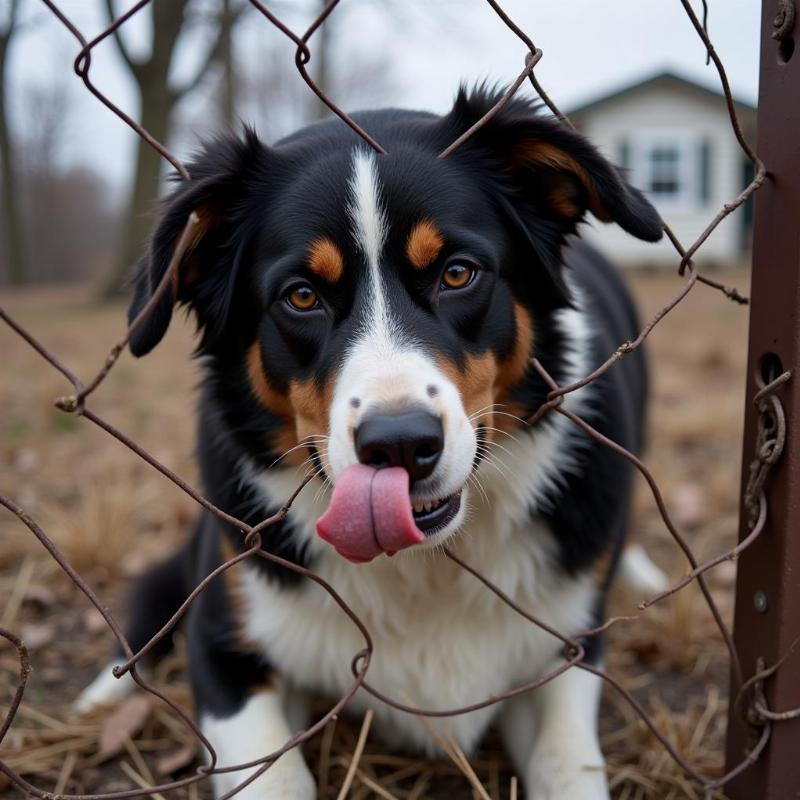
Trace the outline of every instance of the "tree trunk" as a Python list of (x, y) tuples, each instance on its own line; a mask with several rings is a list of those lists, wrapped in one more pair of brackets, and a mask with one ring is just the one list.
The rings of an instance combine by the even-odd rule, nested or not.
[(220, 20), (220, 42), (219, 47), (222, 72), (220, 94), (220, 116), (223, 127), (231, 131), (236, 126), (236, 88), (237, 84), (236, 65), (233, 50), (233, 26), (235, 19), (235, 13), (230, 0), (223, 0), (223, 8)]
[[(332, 48), (334, 33), (331, 27), (334, 23), (335, 11), (323, 23), (316, 31), (310, 43), (312, 58), (313, 77), (318, 86), (326, 96), (330, 96), (332, 80), (330, 74), (330, 52)], [(330, 108), (315, 95), (312, 110), (312, 117), (313, 121), (325, 119), (331, 114)], [(321, 13), (328, 4), (328, 0), (319, 0), (317, 13)]]
[[(118, 250), (119, 258), (101, 288), (101, 297), (112, 298), (127, 294), (127, 287), (134, 266), (144, 253), (152, 225), (154, 211), (159, 193), (162, 156), (138, 136), (132, 188), (127, 208), (127, 219), (123, 220), (122, 230)], [(163, 86), (158, 89), (142, 89), (142, 96), (148, 100), (143, 102), (140, 117), (142, 126), (159, 142), (165, 143), (169, 133), (169, 120), (174, 103), (173, 98)]]
[(20, 212), (23, 199), (19, 196), (16, 178), (16, 160), (13, 154), (13, 148), (7, 110), (7, 91), (6, 70), (9, 47), (14, 31), (13, 15), (8, 29), (0, 38), (0, 168), (2, 172), (1, 202), (3, 215), (2, 228), (4, 233), (5, 249), (9, 272), (9, 280), (12, 285), (19, 285), (25, 283), (29, 277), (27, 260), (21, 225)]
[[(225, 32), (229, 34), (237, 15), (228, 1), (224, 4), (222, 13), (218, 18), (217, 36), (195, 76), (181, 87), (169, 86), (168, 78), (175, 48), (186, 20), (186, 10), (190, 0), (155, 0), (152, 4), (153, 32), (151, 55), (147, 61), (138, 61), (132, 58), (118, 30), (114, 37), (118, 48), (138, 86), (141, 104), (140, 125), (157, 140), (166, 146), (168, 139), (172, 112), (179, 99), (191, 91), (198, 85), (209, 68), (219, 60)], [(126, 220), (124, 219), (118, 259), (102, 287), (101, 295), (104, 299), (124, 294), (133, 267), (144, 252), (151, 227), (153, 210), (159, 194), (162, 157), (139, 137), (137, 144), (133, 183)], [(114, 19), (114, 0), (105, 0), (108, 19)]]

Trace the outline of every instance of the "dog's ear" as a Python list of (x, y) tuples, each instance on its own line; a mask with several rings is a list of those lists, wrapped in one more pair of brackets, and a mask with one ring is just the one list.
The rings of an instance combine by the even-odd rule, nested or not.
[[(640, 191), (628, 184), (618, 169), (606, 159), (580, 134), (555, 118), (545, 115), (529, 101), (514, 98), (473, 135), (471, 142), (484, 149), (508, 171), (525, 194), (569, 225), (578, 221), (589, 211), (602, 222), (615, 222), (627, 232), (646, 241), (658, 241), (662, 236), (663, 224), (657, 211)], [(469, 93), (462, 87), (447, 119), (455, 128), (465, 130), (484, 116), (499, 99), (500, 94), (480, 88)]]
[(158, 220), (146, 252), (137, 266), (133, 281), (134, 293), (128, 313), (129, 324), (151, 298), (168, 268), (177, 244), (192, 212), (196, 213), (199, 221), (174, 275), (156, 305), (131, 335), (129, 346), (133, 355), (138, 357), (146, 354), (158, 344), (166, 332), (176, 303), (187, 304), (194, 310), (203, 338), (201, 347), (208, 344), (223, 329), (233, 294), (243, 243), (243, 234), (239, 222), (255, 175), (266, 168), (267, 150), (252, 131), (246, 130), (243, 139), (232, 137), (216, 140), (205, 146), (188, 167), (191, 178), (182, 182), (162, 204)]
[[(640, 191), (628, 184), (619, 170), (599, 153), (584, 137), (565, 124), (541, 112), (531, 102), (514, 98), (448, 157), (474, 157), (476, 153), (490, 166), (502, 189), (503, 206), (517, 224), (523, 226), (526, 236), (550, 269), (555, 269), (565, 236), (576, 231), (577, 225), (588, 212), (603, 222), (615, 222), (627, 232), (645, 241), (657, 241), (662, 237), (663, 224), (657, 211)], [(463, 133), (485, 115), (500, 98), (500, 93), (481, 88), (469, 92), (462, 87), (451, 112), (441, 121), (447, 137)]]

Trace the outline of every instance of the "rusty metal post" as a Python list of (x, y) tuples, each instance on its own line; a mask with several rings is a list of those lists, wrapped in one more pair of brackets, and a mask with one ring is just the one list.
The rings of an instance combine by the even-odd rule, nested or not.
[[(758, 540), (741, 556), (737, 577), (734, 634), (746, 679), (756, 673), (759, 658), (769, 667), (787, 654), (800, 635), (800, 54), (793, 54), (800, 27), (795, 17), (793, 0), (762, 0), (760, 83), (758, 111), (758, 153), (767, 166), (769, 179), (756, 195), (745, 428), (743, 455), (743, 486), (747, 485), (750, 464), (755, 456), (758, 415), (753, 400), (758, 388), (758, 375), (767, 380), (783, 370), (791, 370), (792, 377), (777, 393), (786, 414), (787, 438), (781, 459), (770, 472), (764, 487), (769, 508), (766, 527)], [(771, 738), (763, 755), (728, 786), (725, 794), (733, 800), (784, 800), (800, 796), (800, 718), (772, 722)], [(775, 712), (800, 707), (800, 645), (764, 684), (768, 707)], [(759, 731), (732, 708), (728, 731), (727, 758), (729, 770), (741, 761)], [(740, 540), (749, 532), (748, 512), (741, 508)], [(733, 684), (731, 691), (732, 706), (739, 689)]]

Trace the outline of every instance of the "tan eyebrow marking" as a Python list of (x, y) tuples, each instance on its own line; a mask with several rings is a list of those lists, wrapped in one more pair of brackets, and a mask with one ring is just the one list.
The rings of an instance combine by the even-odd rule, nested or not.
[[(523, 143), (513, 155), (513, 161), (517, 164), (527, 163), (534, 164), (540, 164), (555, 169), (570, 172), (575, 175), (586, 190), (588, 195), (588, 209), (600, 220), (606, 222), (611, 221), (611, 217), (600, 200), (593, 182), (587, 171), (571, 156), (557, 147), (548, 143), (536, 141), (529, 141)], [(573, 207), (577, 211), (571, 200), (566, 200), (566, 205), (556, 209), (565, 212), (570, 216), (574, 216)], [(558, 198), (551, 198), (559, 204)]]
[(333, 283), (341, 278), (344, 267), (344, 260), (341, 252), (334, 242), (329, 237), (320, 237), (311, 244), (308, 254), (309, 269), (328, 282)]
[(412, 229), (409, 235), (406, 247), (407, 258), (415, 269), (424, 269), (436, 260), (444, 244), (443, 236), (430, 220), (423, 220)]

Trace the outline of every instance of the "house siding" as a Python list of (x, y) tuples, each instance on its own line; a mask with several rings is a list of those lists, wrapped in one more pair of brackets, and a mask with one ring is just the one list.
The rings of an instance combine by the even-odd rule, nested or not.
[[(573, 118), (573, 122), (615, 163), (619, 163), (622, 154), (630, 167), (636, 163), (636, 141), (673, 133), (695, 150), (694, 176), (689, 200), (682, 204), (654, 201), (657, 207), (680, 241), (687, 247), (696, 239), (725, 203), (735, 198), (742, 189), (743, 156), (732, 132), (724, 101), (699, 92), (695, 87), (674, 82), (655, 86), (608, 99)], [(677, 263), (678, 257), (671, 243), (666, 239), (654, 245), (640, 242), (613, 225), (605, 225), (591, 218), (582, 235), (620, 264), (626, 266)], [(742, 209), (724, 220), (702, 248), (698, 258), (699, 263), (740, 263), (745, 255), (742, 250)], [(635, 170), (631, 178), (635, 184)]]

